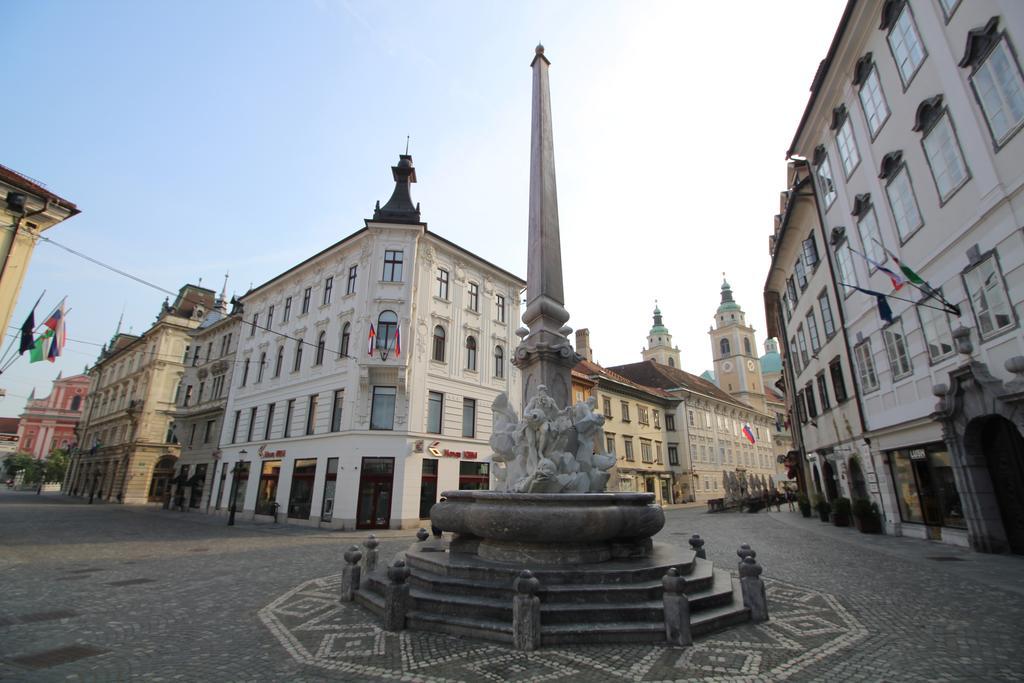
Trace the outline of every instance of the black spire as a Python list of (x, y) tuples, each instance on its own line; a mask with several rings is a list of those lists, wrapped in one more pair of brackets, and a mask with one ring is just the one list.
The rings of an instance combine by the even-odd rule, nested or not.
[(393, 175), (396, 184), (392, 196), (384, 206), (375, 208), (373, 219), (375, 221), (394, 223), (420, 223), (420, 213), (418, 204), (414, 205), (411, 199), (410, 184), (416, 182), (416, 174), (411, 155), (402, 154), (397, 165), (392, 167)]

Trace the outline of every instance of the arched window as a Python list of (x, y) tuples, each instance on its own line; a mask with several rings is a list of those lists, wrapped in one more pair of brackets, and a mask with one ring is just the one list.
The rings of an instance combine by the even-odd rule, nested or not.
[(743, 342), (745, 353), (748, 355), (752, 355), (751, 344), (749, 338), (744, 337)]
[(277, 355), (275, 364), (274, 377), (279, 377), (282, 369), (283, 364), (284, 346), (279, 346), (277, 351)]
[(384, 310), (379, 314), (376, 331), (376, 348), (387, 352), (394, 348), (398, 322), (398, 317), (392, 310)]
[(301, 367), (302, 357), (302, 349), (304, 343), (302, 339), (298, 339), (296, 342), (296, 346), (293, 365), (293, 372), (299, 371)]
[(315, 360), (315, 365), (322, 365), (326, 342), (326, 331), (322, 330), (318, 335)]
[(260, 357), (256, 382), (258, 383), (263, 380), (264, 371), (266, 363), (266, 353), (262, 352)]
[(81, 403), (81, 395), (77, 395), (72, 398), (71, 407), (70, 409), (73, 411), (79, 410)]
[(720, 350), (722, 356), (726, 356), (730, 354), (730, 346), (729, 342), (727, 338), (722, 338), (720, 341)]
[(466, 369), (475, 371), (477, 368), (477, 346), (475, 338), (472, 336), (468, 336), (466, 342), (466, 349), (467, 353), (466, 358)]
[(349, 347), (351, 327), (350, 323), (346, 322), (343, 326), (342, 330), (339, 354), (339, 357), (349, 357)]
[(434, 328), (433, 339), (433, 352), (432, 359), (436, 361), (443, 362), (445, 361), (445, 346), (446, 336), (444, 328), (439, 325)]
[(249, 364), (250, 360), (246, 358), (243, 364), (243, 371), (241, 383), (241, 386), (246, 386), (248, 380)]
[(496, 378), (504, 378), (504, 350), (500, 345), (496, 345), (494, 351), (494, 374)]
[(671, 367), (675, 367), (674, 360), (674, 358), (670, 357), (668, 359), (668, 365)]

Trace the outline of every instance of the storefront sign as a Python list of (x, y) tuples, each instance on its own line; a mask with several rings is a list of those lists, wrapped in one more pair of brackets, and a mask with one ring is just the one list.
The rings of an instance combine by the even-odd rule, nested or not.
[(447, 449), (438, 449), (435, 445), (431, 445), (429, 451), (433, 456), (438, 457), (459, 458), (471, 460), (476, 460), (478, 457), (478, 452), (472, 451), (458, 451)]
[(434, 441), (429, 445), (428, 450), (433, 457), (441, 457), (442, 454), (440, 450), (438, 449), (439, 441)]
[(925, 449), (911, 449), (909, 452), (910, 460), (925, 460), (927, 456)]
[(266, 446), (265, 444), (260, 446), (257, 452), (258, 456), (265, 459), (274, 458), (284, 458), (286, 455), (286, 450), (282, 449), (278, 450), (267, 450)]

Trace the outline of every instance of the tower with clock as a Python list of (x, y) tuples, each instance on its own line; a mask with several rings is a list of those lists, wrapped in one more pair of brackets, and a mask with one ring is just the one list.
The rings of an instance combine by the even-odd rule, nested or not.
[(734, 299), (732, 290), (723, 273), (723, 283), (721, 287), (721, 302), (715, 314), (715, 325), (709, 329), (713, 352), (715, 379), (719, 387), (736, 398), (762, 412), (766, 410), (765, 392), (755, 338), (754, 329), (746, 324), (744, 312)]

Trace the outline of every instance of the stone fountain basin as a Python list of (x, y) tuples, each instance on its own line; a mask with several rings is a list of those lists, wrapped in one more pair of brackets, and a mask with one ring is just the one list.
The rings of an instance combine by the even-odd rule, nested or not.
[(447, 499), (432, 507), (431, 522), (445, 531), (503, 543), (542, 544), (589, 544), (623, 540), (646, 540), (662, 529), (666, 519), (653, 493), (620, 493), (524, 494), (490, 491), (448, 491), (441, 494)]

